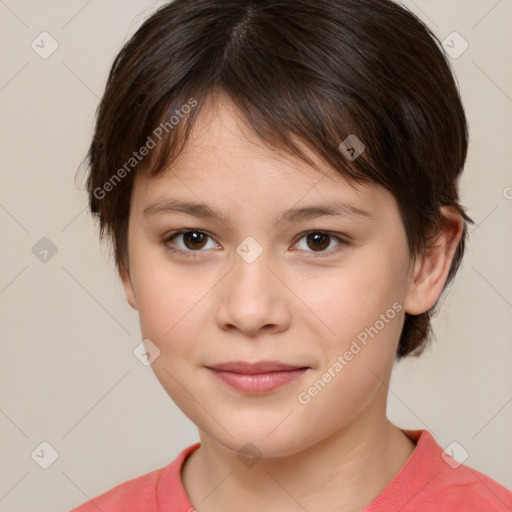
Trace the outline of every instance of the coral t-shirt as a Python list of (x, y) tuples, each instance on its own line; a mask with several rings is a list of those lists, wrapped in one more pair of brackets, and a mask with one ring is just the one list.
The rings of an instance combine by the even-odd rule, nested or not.
[[(385, 489), (365, 508), (363, 512), (512, 512), (512, 492), (485, 475), (467, 466), (444, 454), (442, 449), (427, 430), (402, 430), (416, 445), (414, 452), (399, 472)], [(186, 494), (181, 479), (181, 469), (186, 457), (200, 447), (199, 442), (184, 449), (170, 465), (125, 482), (72, 510), (69, 512), (161, 512), (195, 512)]]

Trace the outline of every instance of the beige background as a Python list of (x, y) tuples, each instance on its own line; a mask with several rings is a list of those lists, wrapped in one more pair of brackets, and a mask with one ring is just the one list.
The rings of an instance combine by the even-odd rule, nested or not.
[[(56, 1), (0, 0), (1, 67), (0, 71), (1, 149), (0, 226), (1, 230), (0, 319), (2, 346), (0, 361), (0, 429), (1, 435), (0, 512), (66, 511), (124, 481), (168, 464), (184, 447), (198, 440), (196, 429), (167, 396), (152, 373), (131, 352), (141, 341), (136, 313), (130, 309), (105, 249), (100, 249), (95, 228), (86, 208), (87, 197), (80, 183), (74, 184), (75, 173), (88, 148), (95, 112), (111, 62), (123, 43), (159, 3), (140, 0), (80, 0)], [(404, 3), (427, 22), (442, 41), (455, 30), (469, 43), (469, 48), (453, 62), (470, 123), (471, 143), (461, 196), (477, 226), (473, 228), (465, 262), (434, 325), (437, 337), (431, 349), (416, 361), (405, 361), (397, 365), (390, 387), (388, 415), (402, 428), (428, 428), (443, 447), (456, 440), (469, 454), (466, 463), (512, 488), (512, 382), (509, 368), (512, 360), (512, 229), (511, 119), (512, 105), (511, 41), (512, 4), (511, 0), (409, 0)], [(47, 469), (40, 468), (30, 455), (45, 440), (58, 452), (58, 459)], [(45, 60), (30, 47), (43, 30), (49, 32), (60, 46)], [(50, 239), (58, 251), (46, 263), (39, 260), (31, 250), (42, 237)]]

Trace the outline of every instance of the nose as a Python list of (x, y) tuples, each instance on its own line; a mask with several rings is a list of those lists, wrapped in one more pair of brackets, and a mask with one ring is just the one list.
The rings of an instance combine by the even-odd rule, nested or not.
[(224, 330), (237, 330), (248, 336), (257, 336), (260, 332), (275, 333), (288, 329), (291, 319), (291, 314), (288, 301), (291, 293), (284, 283), (286, 279), (275, 267), (264, 252), (251, 262), (236, 254), (232, 269), (217, 289), (218, 297), (218, 304), (216, 314), (216, 320), (220, 328)]

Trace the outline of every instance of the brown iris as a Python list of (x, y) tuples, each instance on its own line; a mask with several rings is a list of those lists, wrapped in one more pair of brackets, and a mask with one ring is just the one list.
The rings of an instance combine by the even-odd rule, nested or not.
[(206, 243), (208, 237), (206, 234), (196, 231), (189, 231), (182, 234), (183, 240), (188, 249), (201, 249)]
[(317, 249), (320, 250), (327, 248), (329, 245), (330, 240), (330, 236), (326, 234), (318, 233), (309, 233), (306, 239), (308, 246), (316, 251)]

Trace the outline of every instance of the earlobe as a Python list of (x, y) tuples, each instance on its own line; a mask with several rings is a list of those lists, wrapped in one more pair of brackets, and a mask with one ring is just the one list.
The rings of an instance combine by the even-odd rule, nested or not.
[(442, 292), (450, 269), (453, 258), (463, 232), (464, 222), (460, 214), (451, 207), (442, 207), (441, 212), (445, 220), (433, 245), (425, 250), (415, 263), (404, 306), (405, 312), (414, 315), (422, 314), (434, 306)]
[(126, 297), (128, 302), (133, 309), (138, 310), (136, 297), (131, 281), (130, 276), (128, 271), (121, 269), (119, 273), (125, 292)]

